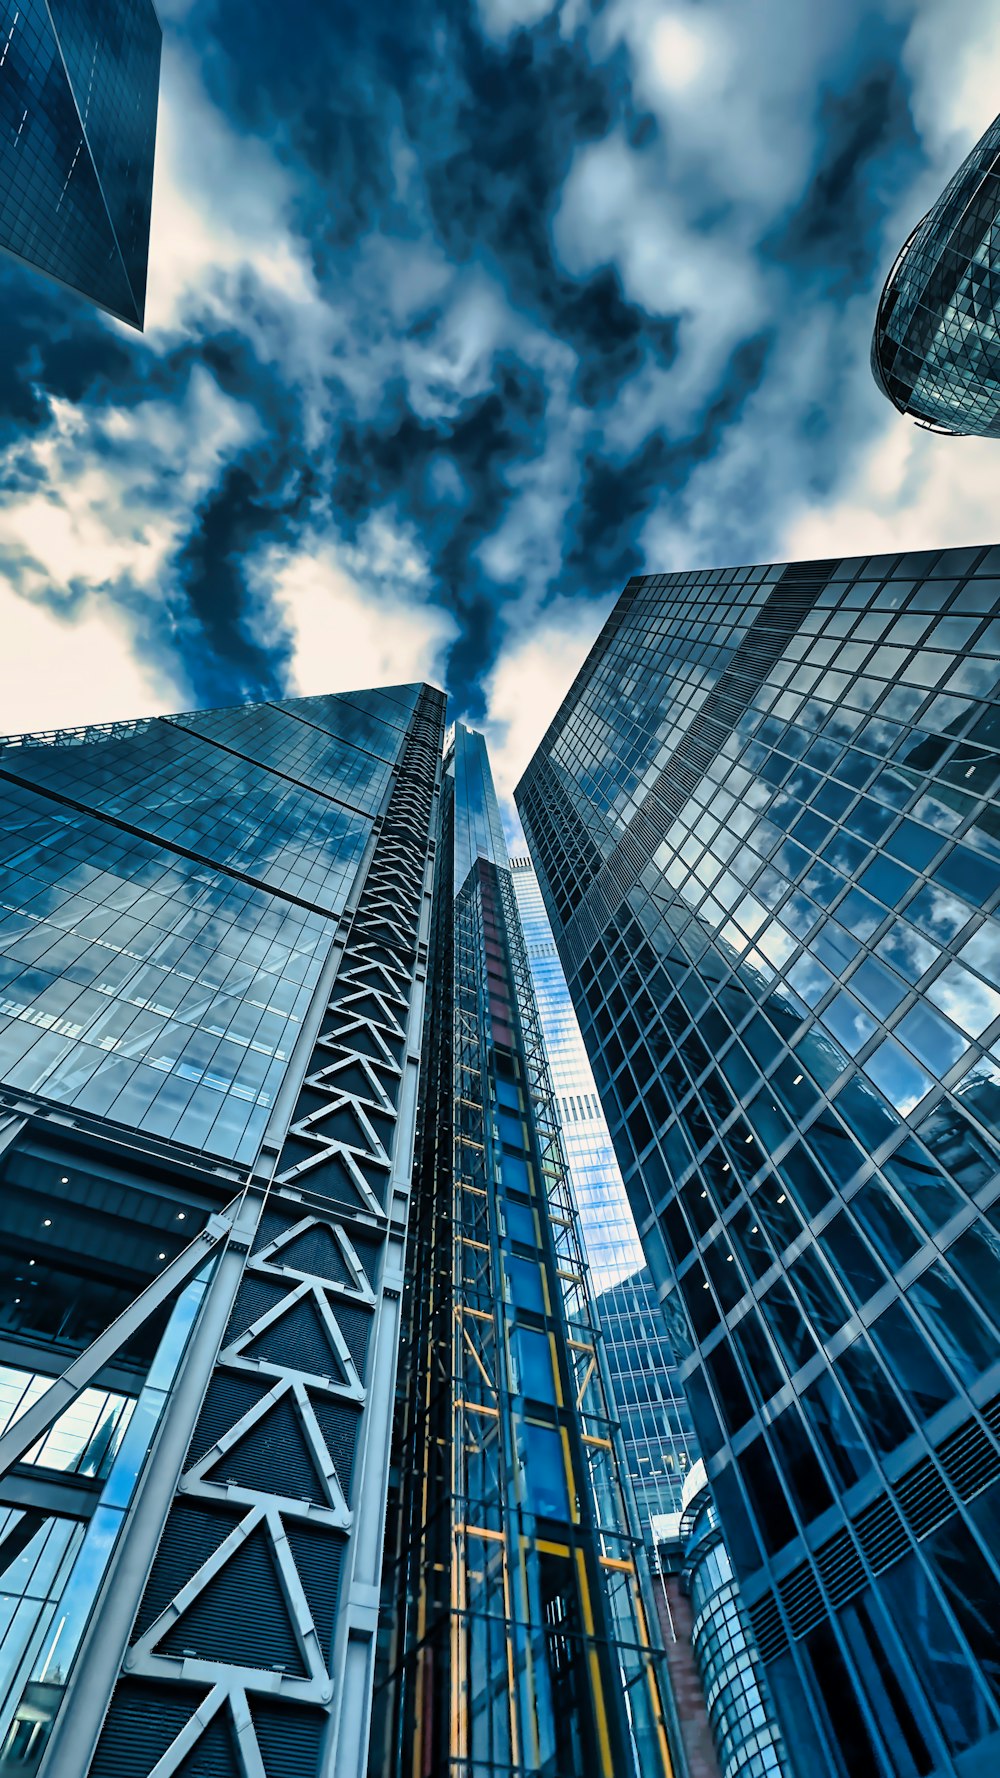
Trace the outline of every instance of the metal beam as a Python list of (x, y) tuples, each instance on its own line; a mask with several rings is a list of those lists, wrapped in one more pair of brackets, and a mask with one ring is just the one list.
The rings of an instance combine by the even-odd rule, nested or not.
[(128, 1640), (177, 1486), (264, 1204), (268, 1187), (254, 1181), (227, 1212), (235, 1212), (232, 1236), (220, 1255), (146, 1460), (141, 1485), (136, 1489), (120, 1536), (91, 1611), (90, 1622), (74, 1666), (63, 1707), (58, 1713), (40, 1771), (40, 1778), (76, 1778), (88, 1771), (126, 1651)]
[(62, 1374), (50, 1386), (40, 1398), (0, 1436), (0, 1477), (6, 1474), (40, 1438), (145, 1321), (198, 1271), (221, 1241), (229, 1239), (242, 1199), (242, 1194), (223, 1211), (213, 1214), (200, 1232)]

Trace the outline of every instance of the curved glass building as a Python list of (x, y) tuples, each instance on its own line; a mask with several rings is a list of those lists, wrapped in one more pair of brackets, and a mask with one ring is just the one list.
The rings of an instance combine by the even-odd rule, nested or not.
[(871, 363), (876, 382), (900, 412), (931, 428), (954, 434), (1000, 436), (1000, 116), (990, 126), (930, 210), (910, 234), (891, 269), (880, 300), (872, 343)]
[(685, 1486), (680, 1532), (684, 1547), (684, 1578), (693, 1614), (692, 1649), (706, 1699), (722, 1778), (787, 1778), (788, 1769), (779, 1731), (767, 1698), (765, 1677), (750, 1627), (741, 1607), (739, 1590), (708, 1484), (704, 1464), (699, 1460), (690, 1470)]

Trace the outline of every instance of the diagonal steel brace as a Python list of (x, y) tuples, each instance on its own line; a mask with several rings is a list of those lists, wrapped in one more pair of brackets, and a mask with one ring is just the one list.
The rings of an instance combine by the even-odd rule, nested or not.
[(59, 1377), (50, 1386), (41, 1397), (0, 1436), (0, 1478), (21, 1459), (146, 1320), (203, 1266), (208, 1256), (231, 1236), (245, 1197), (243, 1193), (220, 1212), (214, 1213), (200, 1232)]

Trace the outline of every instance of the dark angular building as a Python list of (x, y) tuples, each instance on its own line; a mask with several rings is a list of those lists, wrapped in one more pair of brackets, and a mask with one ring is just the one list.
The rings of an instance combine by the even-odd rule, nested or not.
[(425, 1049), (426, 1087), (422, 1101), (408, 1257), (396, 1451), (385, 1592), (384, 1689), (377, 1693), (374, 1720), (383, 1733), (373, 1770), (434, 1778), (540, 1774), (550, 1778), (666, 1778), (671, 1772), (660, 1659), (651, 1644), (643, 1586), (644, 1552), (624, 1485), (624, 1463), (607, 1391), (600, 1340), (496, 799), (483, 738), (458, 724), (446, 760)]
[(982, 548), (643, 577), (629, 583), (534, 758), (516, 796), (642, 1239), (674, 1339), (685, 1346), (684, 1378), (711, 1488), (797, 1778), (987, 1778), (1000, 1758), (1000, 1124), (1000, 812), (1000, 549)]
[(890, 272), (879, 303), (870, 359), (877, 384), (898, 409), (928, 427), (949, 433), (1000, 436), (1000, 116), (990, 126), (930, 210), (907, 238)]
[(359, 1778), (365, 1770), (415, 1116), (444, 712), (441, 692), (410, 685), (19, 738), (0, 743), (0, 1532), (0, 1771), (57, 1778), (233, 1773), (239, 1778)]
[(161, 43), (161, 31), (151, 0), (18, 0), (0, 13), (0, 246), (140, 329), (144, 318)]

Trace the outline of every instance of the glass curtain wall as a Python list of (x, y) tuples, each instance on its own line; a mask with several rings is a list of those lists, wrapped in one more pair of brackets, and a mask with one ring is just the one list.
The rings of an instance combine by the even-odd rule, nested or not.
[(697, 1454), (690, 1414), (681, 1384), (677, 1357), (670, 1343), (639, 1239), (533, 866), (527, 857), (512, 859), (512, 877), (555, 1095), (597, 1310), (602, 1324), (611, 1386), (644, 1535), (651, 1541), (652, 1517), (679, 1511), (684, 1479)]
[(630, 1522), (598, 1354), (597, 1327), (483, 738), (459, 726), (446, 764), (444, 844), (453, 881), (441, 874), (430, 972), (436, 995), (427, 1037), (429, 1071), (418, 1160), (397, 1463), (402, 1485), (390, 1586), (398, 1605), (382, 1769), (463, 1778), (544, 1773), (554, 1778), (607, 1778), (669, 1771), (658, 1659), (651, 1650), (639, 1583), (643, 1550)]
[(689, 1329), (684, 1376), (708, 1477), (793, 1757), (802, 1773), (985, 1773), (998, 1756), (1000, 1689), (984, 1626), (1000, 1621), (1000, 1395), (1000, 997), (996, 913), (1000, 897), (1000, 727), (1000, 550), (979, 548), (648, 577), (630, 583), (518, 790), (518, 801), (642, 1239), (673, 1330)]

